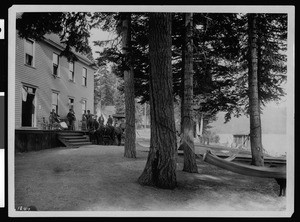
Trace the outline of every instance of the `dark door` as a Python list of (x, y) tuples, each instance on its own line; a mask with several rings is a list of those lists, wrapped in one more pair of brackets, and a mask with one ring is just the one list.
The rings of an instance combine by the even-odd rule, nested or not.
[(32, 88), (28, 90), (29, 87), (23, 88), (26, 90), (26, 94), (27, 95), (23, 96), (22, 103), (22, 126), (29, 127), (33, 127), (33, 118), (35, 110), (35, 107), (33, 103), (35, 96), (34, 91), (35, 93), (35, 89)]

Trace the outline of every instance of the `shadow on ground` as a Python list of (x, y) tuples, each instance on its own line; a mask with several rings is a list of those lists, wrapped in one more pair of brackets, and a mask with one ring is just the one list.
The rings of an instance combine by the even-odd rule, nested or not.
[(249, 177), (237, 174), (221, 169), (198, 160), (199, 174), (190, 174), (182, 171), (182, 157), (178, 156), (177, 175), (178, 187), (173, 190), (165, 190), (152, 187), (142, 186), (137, 183), (137, 179), (144, 169), (148, 153), (145, 147), (137, 146), (137, 159), (128, 159), (123, 156), (124, 147), (92, 145), (75, 149), (59, 148), (26, 153), (17, 153), (15, 157), (15, 206), (28, 206), (33, 205), (37, 207), (39, 211), (107, 211), (111, 210), (120, 211), (248, 211), (284, 211), (286, 207), (286, 197), (278, 197), (279, 188), (275, 180), (262, 178)]

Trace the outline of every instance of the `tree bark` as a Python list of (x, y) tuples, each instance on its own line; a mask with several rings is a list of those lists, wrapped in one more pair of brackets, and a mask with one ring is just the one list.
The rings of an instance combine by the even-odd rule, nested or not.
[(171, 49), (172, 45), (171, 34), (171, 13), (150, 13), (149, 28), (149, 45), (150, 67), (150, 107), (151, 129), (150, 150), (145, 168), (138, 180), (139, 183), (144, 185), (155, 186), (167, 189), (172, 189), (177, 186), (176, 173), (176, 161), (175, 157), (176, 153), (176, 134), (173, 101), (173, 86), (171, 60)]
[(136, 158), (136, 148), (135, 141), (136, 143), (135, 122), (135, 104), (134, 81), (134, 73), (131, 58), (131, 33), (130, 29), (131, 19), (131, 13), (124, 13), (122, 16), (122, 43), (123, 53), (125, 57), (125, 61), (124, 80), (125, 102), (125, 119), (126, 121), (125, 134), (124, 157), (131, 158)]
[(258, 72), (257, 49), (257, 45), (258, 37), (256, 27), (256, 14), (248, 14), (249, 43), (249, 68), (248, 79), (249, 89), (248, 93), (249, 99), (250, 128), (250, 138), (252, 157), (252, 165), (260, 166), (264, 166), (264, 161), (262, 143), (261, 130), (260, 107), (260, 103), (258, 93)]
[(183, 148), (184, 154), (184, 162), (183, 171), (194, 173), (198, 173), (198, 168), (196, 163), (194, 143), (194, 132), (193, 109), (193, 38), (193, 17), (192, 13), (185, 13), (184, 16), (185, 17), (184, 21), (185, 21), (184, 49), (184, 94), (182, 102), (182, 108), (183, 106), (181, 118), (182, 125), (181, 130), (182, 128), (182, 136), (181, 145), (179, 145)]

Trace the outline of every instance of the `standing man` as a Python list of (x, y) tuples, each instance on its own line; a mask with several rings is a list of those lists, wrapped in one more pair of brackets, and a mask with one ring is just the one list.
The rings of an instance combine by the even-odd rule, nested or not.
[(104, 125), (104, 118), (102, 114), (101, 114), (98, 120), (98, 121), (101, 127), (102, 126)]
[(85, 131), (87, 128), (87, 122), (86, 115), (86, 111), (85, 109), (83, 115), (82, 113), (82, 118), (81, 122), (82, 122), (81, 130)]
[(60, 122), (59, 117), (60, 117), (57, 113), (56, 115), (55, 109), (52, 109), (51, 113), (50, 111), (49, 121), (51, 130), (52, 129), (58, 129), (60, 125), (59, 124)]
[(87, 120), (87, 129), (90, 130), (91, 129), (91, 125), (93, 121), (92, 120), (93, 114), (90, 113), (90, 110), (87, 110), (86, 118)]
[(60, 122), (59, 119), (60, 116), (57, 114), (56, 115), (55, 109), (52, 109), (52, 112), (50, 112), (50, 116), (52, 119), (51, 123), (52, 122)]
[(98, 130), (99, 126), (99, 124), (97, 120), (97, 116), (96, 114), (94, 119), (93, 117), (93, 128), (94, 130)]
[(110, 114), (109, 117), (107, 121), (107, 125), (110, 126), (112, 126), (113, 122), (113, 120)]
[(69, 109), (69, 113), (67, 114), (67, 118), (69, 122), (69, 130), (75, 130), (74, 123), (75, 119), (76, 121), (75, 112), (72, 110), (74, 109)]

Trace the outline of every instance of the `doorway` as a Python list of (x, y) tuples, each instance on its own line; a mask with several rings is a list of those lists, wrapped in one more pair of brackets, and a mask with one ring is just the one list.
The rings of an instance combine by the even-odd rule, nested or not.
[(28, 86), (23, 86), (22, 89), (22, 127), (34, 127), (35, 125), (35, 95), (36, 89)]

